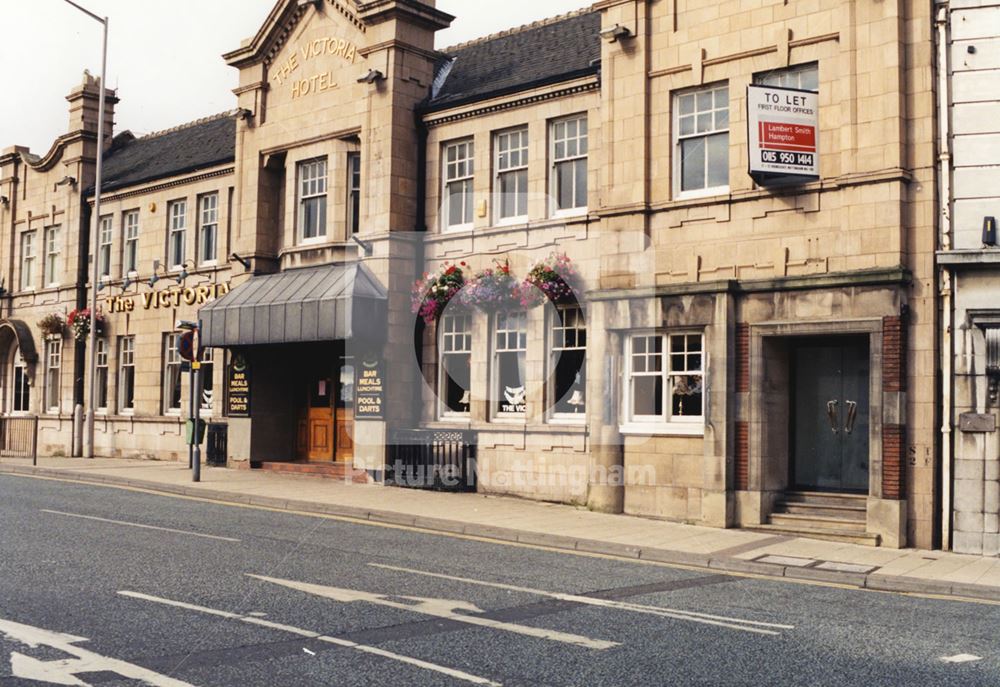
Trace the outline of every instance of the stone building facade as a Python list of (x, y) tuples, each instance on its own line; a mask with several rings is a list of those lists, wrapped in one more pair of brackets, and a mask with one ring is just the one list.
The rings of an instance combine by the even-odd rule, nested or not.
[[(583, 10), (443, 50), (434, 48), (434, 34), (453, 20), (428, 0), (280, 0), (257, 34), (224, 57), (240, 74), (233, 138), (232, 159), (134, 184), (131, 198), (110, 192), (115, 213), (156, 205), (161, 213), (146, 258), (169, 262), (169, 208), (174, 200), (218, 192), (221, 230), (217, 264), (187, 271), (232, 289), (199, 309), (203, 339), (230, 374), (230, 359), (251, 373), (252, 403), (229, 418), (229, 463), (247, 466), (301, 460), (340, 462), (368, 480), (386, 476), (387, 448), (400, 429), (471, 433), (477, 438), (479, 490), (584, 505), (594, 509), (722, 527), (741, 526), (894, 546), (935, 544), (938, 507), (935, 399), (935, 160), (930, 7), (920, 2), (694, 2), (690, 0), (602, 0)], [(751, 119), (753, 97), (776, 97), (815, 121), (776, 149), (809, 149), (810, 174), (748, 175), (763, 122)], [(470, 279), (486, 270), (520, 279), (555, 261), (572, 266), (574, 293), (555, 304), (527, 291), (523, 303), (490, 308)], [(411, 310), (412, 281), (460, 268), (467, 287), (437, 316), (421, 320)], [(389, 390), (377, 414), (356, 406), (359, 373), (370, 361)], [(24, 203), (0, 211), (8, 241), (30, 224)], [(145, 325), (117, 314), (110, 318), (115, 335), (171, 322), (157, 310)], [(161, 364), (143, 378), (146, 402), (152, 405)], [(149, 428), (167, 438), (171, 420), (157, 415)], [(151, 332), (145, 353), (150, 366), (159, 348)], [(0, 195), (20, 177), (0, 174)]]
[(1000, 380), (1000, 313), (996, 301), (1000, 280), (1000, 251), (995, 227), (1000, 211), (999, 173), (996, 165), (1000, 151), (997, 94), (1000, 74), (1000, 4), (983, 0), (961, 0), (937, 4), (938, 79), (940, 83), (940, 149), (945, 152), (940, 173), (943, 200), (938, 261), (941, 273), (943, 408), (943, 529), (955, 552), (1000, 555), (1000, 453), (997, 429), (998, 387)]

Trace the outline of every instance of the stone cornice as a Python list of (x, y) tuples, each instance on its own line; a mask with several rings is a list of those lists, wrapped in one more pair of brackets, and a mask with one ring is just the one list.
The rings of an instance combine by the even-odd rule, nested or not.
[[(102, 203), (113, 202), (158, 192), (211, 179), (230, 175), (234, 173), (234, 167), (230, 166), (205, 172), (201, 172), (193, 175), (173, 178), (163, 182), (148, 186), (136, 187), (131, 187), (124, 190), (102, 194)], [(86, 199), (87, 204), (92, 207), (95, 199), (91, 196)]]
[(424, 114), (424, 124), (430, 128), (453, 122), (520, 107), (528, 106), (554, 99), (594, 91), (600, 88), (599, 77), (591, 76), (583, 80), (579, 80), (555, 89), (547, 85), (544, 90), (539, 89), (534, 91), (522, 92), (503, 98), (497, 97), (488, 99), (477, 104), (456, 106), (453, 111), (444, 110)]
[(395, 19), (400, 19), (436, 30), (443, 29), (450, 26), (455, 17), (417, 0), (361, 0), (358, 4), (358, 11), (360, 19), (367, 25), (372, 25)]

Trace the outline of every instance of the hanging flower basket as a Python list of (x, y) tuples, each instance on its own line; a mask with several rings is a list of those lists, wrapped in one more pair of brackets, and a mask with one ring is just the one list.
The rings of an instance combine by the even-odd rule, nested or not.
[(553, 253), (544, 260), (539, 262), (531, 269), (522, 286), (525, 307), (534, 307), (542, 304), (547, 300), (557, 305), (579, 302), (583, 293), (582, 280), (579, 273), (569, 257), (561, 253)]
[(61, 337), (65, 334), (66, 323), (61, 315), (57, 313), (52, 313), (40, 319), (37, 324), (43, 335), (47, 337), (52, 336), (57, 336)]
[(495, 268), (485, 270), (477, 274), (466, 286), (462, 291), (459, 298), (464, 305), (477, 308), (484, 312), (491, 313), (521, 309), (525, 307), (522, 284), (511, 274), (509, 263), (506, 259), (503, 263), (497, 262)]
[[(90, 332), (90, 308), (72, 310), (69, 315), (68, 320), (74, 339), (79, 342), (85, 342)], [(97, 330), (96, 334), (101, 337), (104, 333), (106, 328), (106, 319), (103, 313), (99, 311), (96, 315)]]
[(464, 262), (457, 265), (446, 262), (436, 272), (423, 274), (422, 278), (417, 280), (412, 287), (411, 305), (412, 313), (420, 315), (427, 324), (431, 324), (437, 319), (454, 296), (461, 291), (465, 283), (464, 274), (462, 268), (467, 266)]

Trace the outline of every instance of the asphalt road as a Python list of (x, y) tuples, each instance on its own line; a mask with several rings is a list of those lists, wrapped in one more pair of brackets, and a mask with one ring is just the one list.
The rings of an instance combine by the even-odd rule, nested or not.
[(0, 685), (198, 686), (425, 685), (958, 685), (1000, 685), (1000, 606), (756, 579), (470, 540), (401, 529), (164, 497), (144, 493), (45, 480), (0, 476)]

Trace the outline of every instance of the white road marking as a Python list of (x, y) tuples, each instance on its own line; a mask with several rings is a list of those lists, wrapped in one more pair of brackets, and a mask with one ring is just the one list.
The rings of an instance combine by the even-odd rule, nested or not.
[(107, 657), (79, 648), (74, 644), (89, 641), (85, 638), (69, 635), (0, 619), (0, 633), (14, 641), (34, 648), (40, 646), (53, 648), (76, 658), (51, 661), (43, 661), (15, 652), (11, 653), (11, 673), (13, 677), (51, 684), (84, 687), (91, 687), (78, 678), (76, 674), (99, 672), (110, 672), (122, 677), (142, 682), (151, 687), (194, 687), (188, 683), (165, 676), (127, 662)]
[(303, 652), (311, 656), (316, 656), (316, 653), (312, 651), (307, 648), (303, 647)]
[(41, 509), (41, 512), (82, 519), (97, 521), (107, 523), (161, 531), (187, 535), (192, 536), (216, 540), (232, 542), (240, 542), (240, 539), (225, 537), (175, 529), (108, 519), (99, 517), (58, 511), (45, 509)]
[(399, 654), (337, 638), (325, 636), (315, 632), (292, 626), (276, 623), (258, 618), (154, 596), (141, 593), (123, 590), (118, 592), (119, 595), (139, 600), (143, 600), (223, 618), (230, 619), (281, 631), (366, 653), (372, 654), (441, 674), (470, 683), (492, 687), (503, 687), (500, 683), (459, 670)]
[(618, 642), (595, 639), (579, 635), (530, 626), (504, 622), (478, 616), (461, 614), (454, 611), (459, 610), (474, 613), (483, 613), (482, 609), (464, 601), (393, 595), (396, 598), (414, 602), (393, 601), (389, 596), (359, 591), (255, 575), (247, 575), (253, 578), (318, 596), (346, 603), (359, 601), (493, 629), (574, 645), (590, 649), (602, 650), (619, 646)]
[(970, 654), (963, 654), (965, 653), (946, 657), (941, 657), (941, 662), (952, 663), (961, 663), (972, 662), (982, 660), (982, 657)]
[(495, 582), (460, 577), (377, 563), (368, 563), (371, 567), (477, 585), (536, 595), (588, 605), (647, 614), (719, 626), (753, 633), (769, 635), (780, 635), (774, 629), (794, 629), (793, 625), (770, 623), (675, 609), (581, 596)]

